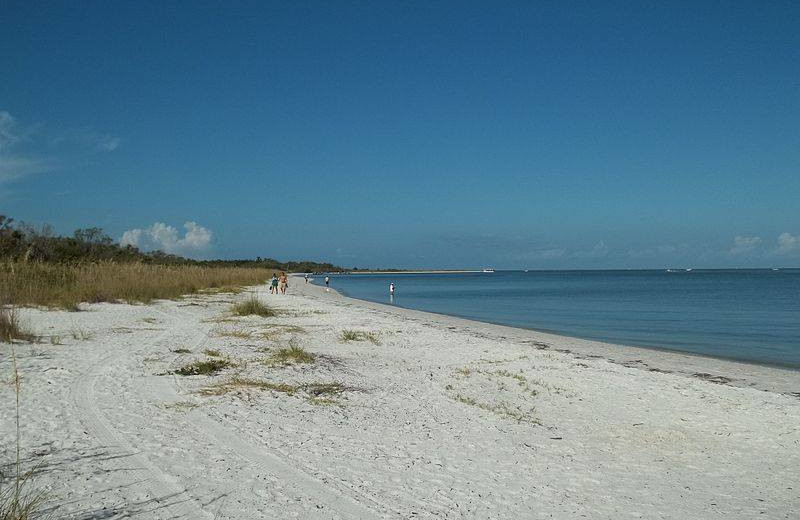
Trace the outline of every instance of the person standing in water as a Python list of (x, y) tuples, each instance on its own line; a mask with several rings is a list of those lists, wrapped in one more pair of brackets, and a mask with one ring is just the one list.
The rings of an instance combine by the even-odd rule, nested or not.
[(326, 275), (325, 280), (326, 291), (329, 291), (329, 285), (330, 279), (328, 275), (327, 277)]
[(395, 290), (395, 286), (393, 282), (389, 284), (389, 292), (390, 296), (394, 296)]

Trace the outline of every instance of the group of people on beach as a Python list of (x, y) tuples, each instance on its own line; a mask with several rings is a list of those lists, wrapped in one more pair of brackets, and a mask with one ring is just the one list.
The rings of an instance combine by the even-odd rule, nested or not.
[(280, 273), (274, 273), (271, 280), (269, 285), (270, 293), (275, 294), (285, 294), (288, 287), (288, 277), (284, 271)]

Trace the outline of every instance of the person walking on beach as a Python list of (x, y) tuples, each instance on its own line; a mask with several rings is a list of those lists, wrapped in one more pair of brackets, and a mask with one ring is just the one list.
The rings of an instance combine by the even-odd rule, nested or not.
[(280, 278), (280, 290), (281, 294), (285, 295), (286, 294), (286, 290), (288, 286), (288, 278), (286, 274), (287, 273), (282, 272)]
[(330, 280), (329, 276), (326, 276), (325, 279), (326, 291), (329, 291), (329, 284)]
[(271, 278), (270, 291), (271, 293), (276, 294), (278, 293), (278, 280), (277, 273), (274, 273), (272, 279)]
[(308, 284), (309, 282), (309, 275), (310, 274), (306, 273), (304, 279), (305, 277), (305, 283)]

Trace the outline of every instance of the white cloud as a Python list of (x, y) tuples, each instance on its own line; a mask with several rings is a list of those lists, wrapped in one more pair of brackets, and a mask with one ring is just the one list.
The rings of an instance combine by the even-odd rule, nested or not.
[(776, 252), (783, 255), (797, 253), (795, 252), (800, 252), (800, 236), (794, 236), (787, 232), (781, 233), (778, 238), (778, 247)]
[(741, 255), (749, 253), (756, 249), (761, 242), (761, 238), (757, 236), (748, 237), (746, 236), (736, 236), (734, 239), (734, 245), (729, 251), (731, 255)]
[(131, 245), (144, 250), (161, 250), (168, 253), (190, 253), (205, 249), (210, 245), (213, 235), (212, 231), (192, 221), (188, 221), (183, 225), (186, 231), (181, 238), (177, 229), (164, 223), (157, 222), (149, 227), (142, 229), (137, 228), (125, 231), (120, 240), (121, 245)]
[(62, 145), (77, 147), (92, 152), (108, 152), (116, 150), (122, 141), (117, 137), (98, 133), (88, 129), (70, 129), (51, 139), (50, 143), (57, 146)]
[(49, 162), (41, 159), (27, 158), (19, 156), (0, 154), (0, 185), (17, 180), (28, 175), (45, 171), (48, 167)]
[(47, 168), (47, 161), (42, 159), (19, 154), (14, 150), (26, 140), (32, 132), (32, 128), (22, 128), (13, 116), (5, 111), (0, 111), (0, 186), (19, 179), (28, 175), (42, 171)]
[[(9, 112), (0, 110), (0, 186), (31, 175), (55, 169), (76, 158), (101, 152), (109, 152), (119, 148), (120, 138), (96, 133), (89, 130), (72, 130), (65, 132), (62, 136), (50, 139), (40, 132), (41, 125), (22, 125)], [(52, 150), (52, 145), (60, 145), (57, 150)]]
[(132, 229), (124, 232), (120, 240), (120, 245), (124, 246), (132, 245), (131, 246), (139, 247), (142, 236), (142, 229)]
[(5, 111), (0, 111), (0, 151), (17, 143), (20, 139), (16, 128), (17, 124), (15, 118), (9, 113)]

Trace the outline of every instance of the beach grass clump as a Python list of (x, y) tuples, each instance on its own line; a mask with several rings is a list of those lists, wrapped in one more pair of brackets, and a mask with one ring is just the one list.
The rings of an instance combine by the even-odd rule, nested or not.
[(296, 345), (292, 345), (287, 348), (281, 348), (264, 361), (269, 365), (305, 364), (315, 363), (316, 355)]
[(374, 345), (380, 345), (379, 335), (375, 332), (346, 329), (339, 334), (340, 341), (345, 342), (349, 342), (353, 341), (357, 342), (364, 341), (370, 341)]
[(75, 326), (69, 331), (73, 339), (76, 340), (88, 341), (93, 337), (92, 333), (88, 331), (77, 326)]
[(0, 465), (0, 468), (8, 468), (8, 474), (5, 473), (5, 469), (0, 469), (0, 520), (31, 520), (35, 518), (43, 518), (42, 511), (46, 497), (43, 490), (34, 488), (32, 478), (36, 471), (36, 467), (25, 472), (22, 471), (22, 465), (21, 448), (22, 444), (21, 429), (20, 399), (22, 388), (15, 350), (12, 345), (10, 349), (11, 365), (11, 381), (14, 391), (15, 459), (9, 463)]
[(322, 405), (340, 404), (335, 398), (352, 389), (339, 382), (314, 382), (299, 384), (267, 381), (256, 379), (235, 376), (228, 380), (202, 389), (198, 393), (207, 396), (218, 396), (234, 391), (248, 389), (267, 390), (291, 396), (298, 394), (304, 394), (305, 398), (313, 404)]
[(303, 334), (307, 332), (305, 328), (295, 325), (273, 324), (268, 324), (265, 326), (267, 330), (263, 331), (258, 334), (261, 338), (268, 340), (277, 340), (280, 336), (288, 334)]
[(36, 518), (42, 518), (41, 513), (45, 500), (44, 492), (40, 490), (35, 490), (31, 488), (33, 472), (32, 471), (25, 474), (13, 477), (13, 482), (4, 486), (2, 481), (4, 476), (0, 473), (0, 520), (32, 520)]
[(178, 348), (171, 351), (171, 352), (179, 354), (186, 354), (191, 353), (191, 350), (190, 350), (186, 348)]
[(227, 381), (201, 389), (199, 393), (206, 396), (217, 395), (222, 395), (229, 392), (237, 390), (250, 388), (262, 390), (270, 390), (289, 395), (293, 395), (299, 390), (299, 386), (285, 383), (278, 383), (248, 378), (244, 378), (239, 376), (235, 376)]
[(218, 327), (214, 328), (211, 332), (218, 337), (231, 337), (239, 339), (250, 339), (253, 335), (246, 328), (240, 325), (236, 325), (236, 326), (228, 328)]
[(525, 423), (537, 425), (541, 425), (540, 420), (534, 416), (534, 409), (524, 410), (519, 407), (513, 407), (503, 401), (495, 405), (479, 401), (471, 397), (460, 394), (455, 394), (452, 398), (461, 403), (478, 408), (482, 410), (490, 412), (500, 417), (513, 420), (519, 423)]
[(0, 308), (0, 342), (10, 342), (13, 340), (18, 340), (32, 342), (38, 340), (37, 336), (25, 328), (21, 323), (16, 308)]
[(276, 311), (263, 303), (254, 296), (242, 302), (233, 305), (231, 311), (238, 316), (246, 316), (255, 315), (263, 317), (272, 317), (277, 315)]
[(243, 286), (261, 284), (268, 274), (268, 270), (257, 268), (231, 267), (215, 267), (192, 265), (156, 265), (132, 262), (126, 263), (109, 261), (74, 263), (60, 263), (5, 261), (0, 264), (0, 293), (11, 303), (19, 305), (38, 305), (78, 310), (78, 304), (85, 302), (90, 303), (109, 302), (148, 303), (156, 299), (172, 299), (211, 288)]
[(199, 360), (189, 363), (174, 371), (174, 373), (182, 376), (203, 375), (208, 375), (216, 373), (233, 365), (231, 362), (224, 359), (209, 359), (207, 360)]
[(219, 350), (207, 348), (203, 352), (207, 355), (211, 357), (221, 357), (222, 355), (220, 351)]

